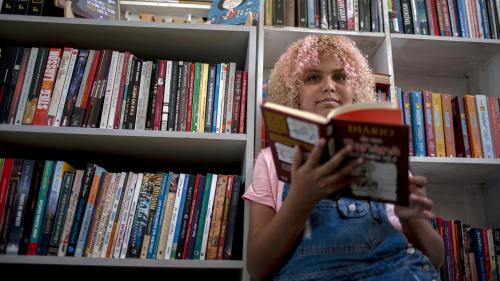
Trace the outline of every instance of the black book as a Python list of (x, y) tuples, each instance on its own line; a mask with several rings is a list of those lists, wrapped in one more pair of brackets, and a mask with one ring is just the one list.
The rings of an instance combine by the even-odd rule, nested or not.
[(177, 61), (173, 61), (172, 66), (170, 84), (169, 108), (168, 120), (167, 125), (167, 130), (170, 131), (174, 131), (175, 129), (175, 120), (177, 113), (176, 114), (177, 104), (177, 92), (178, 86), (179, 66), (179, 62)]
[(182, 219), (179, 236), (177, 244), (176, 255), (176, 259), (182, 259), (184, 251), (184, 246), (187, 235), (188, 236), (187, 232), (189, 219), (193, 197), (194, 190), (196, 179), (196, 175), (189, 175), (189, 181), (187, 186), (186, 197), (184, 207), (182, 211)]

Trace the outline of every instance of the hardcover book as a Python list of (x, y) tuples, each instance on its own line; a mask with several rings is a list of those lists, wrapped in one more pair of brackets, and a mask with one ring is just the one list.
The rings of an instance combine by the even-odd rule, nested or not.
[(213, 24), (220, 24), (243, 25), (256, 25), (258, 21), (259, 13), (259, 8), (260, 4), (259, 0), (214, 0), (208, 15), (208, 20)]
[(326, 139), (327, 143), (321, 159), (323, 163), (348, 144), (352, 145), (353, 149), (345, 160), (346, 165), (351, 159), (364, 158), (364, 163), (351, 172), (351, 176), (363, 176), (367, 179), (362, 182), (353, 184), (348, 188), (343, 190), (347, 195), (368, 198), (379, 201), (396, 203), (400, 205), (408, 205), (408, 172), (409, 162), (408, 141), (409, 135), (408, 128), (403, 125), (400, 111), (388, 103), (360, 103), (342, 106), (333, 110), (325, 117), (312, 113), (269, 102), (265, 102), (261, 107), (278, 176), (281, 181), (290, 182), (291, 178), (291, 171), (294, 155), (294, 146), (298, 144), (307, 159), (320, 138)]

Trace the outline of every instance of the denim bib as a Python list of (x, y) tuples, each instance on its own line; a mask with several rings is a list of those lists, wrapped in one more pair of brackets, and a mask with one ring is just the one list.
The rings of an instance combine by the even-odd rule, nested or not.
[[(384, 204), (379, 202), (363, 200), (349, 197), (340, 197), (335, 200), (329, 199), (321, 200), (312, 211), (302, 233), (290, 255), (275, 277), (274, 280), (438, 280), (439, 276), (427, 257), (417, 249), (409, 246), (405, 236), (401, 232), (394, 228), (388, 219)], [(286, 183), (283, 192), (283, 200), (285, 200), (289, 187)]]

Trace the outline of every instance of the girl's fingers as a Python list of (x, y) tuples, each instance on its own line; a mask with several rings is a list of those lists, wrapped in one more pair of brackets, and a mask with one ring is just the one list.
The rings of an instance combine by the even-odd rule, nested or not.
[(426, 177), (422, 176), (409, 176), (409, 183), (410, 185), (413, 184), (417, 186), (425, 186), (427, 182), (427, 181)]
[(336, 185), (346, 178), (351, 174), (352, 170), (362, 163), (364, 161), (360, 158), (352, 160), (347, 164), (347, 165), (335, 173), (328, 176), (324, 178), (321, 182), (321, 186), (325, 186)]
[(351, 145), (347, 145), (332, 157), (324, 164), (318, 168), (318, 175), (322, 176), (326, 176), (330, 174), (337, 169), (342, 162), (348, 154), (352, 151), (352, 147)]
[(424, 210), (432, 210), (433, 205), (433, 201), (430, 199), (424, 196), (420, 196), (416, 194), (411, 194), (410, 197), (410, 206), (414, 206), (418, 208), (420, 208)]
[(318, 166), (320, 162), (321, 156), (323, 152), (326, 141), (325, 139), (321, 138), (318, 142), (318, 143), (314, 148), (308, 158), (305, 164), (312, 168)]
[(292, 165), (292, 171), (297, 171), (300, 167), (302, 164), (303, 160), (303, 156), (301, 148), (297, 145), (295, 145), (295, 150), (294, 157)]

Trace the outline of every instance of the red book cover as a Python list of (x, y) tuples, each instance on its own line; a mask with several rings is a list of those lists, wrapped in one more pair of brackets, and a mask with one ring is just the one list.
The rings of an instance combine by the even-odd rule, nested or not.
[(163, 104), (164, 95), (165, 87), (165, 83), (166, 67), (167, 61), (165, 60), (159, 60), (159, 66), (158, 64), (159, 70), (157, 80), (157, 95), (156, 100), (155, 109), (153, 128), (155, 130), (161, 130), (161, 123)]
[(409, 135), (408, 128), (402, 123), (400, 111), (388, 103), (358, 103), (344, 106), (334, 109), (325, 117), (312, 113), (272, 103), (267, 102), (260, 106), (264, 121), (279, 179), (286, 182), (290, 182), (292, 164), (296, 144), (307, 156), (322, 137), (328, 142), (321, 159), (322, 164), (337, 152), (347, 145), (351, 145), (353, 149), (346, 158), (346, 163), (361, 157), (366, 161), (352, 172), (351, 176), (362, 176), (367, 179), (363, 182), (353, 184), (348, 188), (343, 190), (347, 195), (367, 198), (404, 205), (408, 205), (408, 168), (409, 162), (408, 143)]
[(464, 102), (462, 97), (456, 96), (452, 98), (452, 110), (454, 126), (455, 144), (456, 151), (457, 157), (466, 157), (471, 158), (471, 152), (469, 140), (465, 110), (464, 106)]
[(120, 120), (122, 111), (123, 102), (125, 87), (127, 80), (129, 72), (128, 70), (130, 69), (129, 62), (131, 62), (130, 56), (131, 56), (130, 52), (125, 52), (124, 59), (122, 74), (120, 78), (120, 83), (116, 108), (115, 117), (113, 124), (113, 129), (118, 129), (119, 127)]
[(427, 151), (427, 156), (436, 157), (436, 151), (434, 131), (433, 111), (432, 104), (432, 93), (428, 91), (422, 91), (423, 101), (424, 120), (425, 128), (426, 143)]
[(245, 133), (246, 112), (247, 89), (248, 79), (248, 72), (244, 70), (242, 83), (241, 98), (240, 110), (239, 127), (239, 133)]
[(4, 219), (5, 208), (7, 200), (8, 189), (10, 180), (11, 173), (13, 165), (13, 159), (7, 158), (4, 159), (4, 160), (0, 181), (0, 229), (4, 228), (3, 227)]
[(31, 48), (24, 48), (24, 51), (22, 60), (14, 91), (8, 117), (8, 124), (14, 124), (17, 111), (19, 103), (20, 97), (24, 82), (28, 65), (29, 60), (31, 51)]
[(487, 98), (490, 123), (491, 130), (495, 153), (495, 158), (500, 158), (500, 100), (498, 97), (492, 96), (488, 96)]
[(195, 63), (191, 63), (190, 66), (189, 70), (188, 95), (187, 113), (186, 120), (185, 119), (186, 124), (185, 129), (186, 127), (186, 132), (190, 132), (191, 131), (192, 113), (192, 102), (194, 86), (194, 75)]
[(425, 3), (426, 3), (427, 13), (427, 17), (430, 27), (432, 24), (433, 29), (430, 29), (430, 35), (440, 36), (440, 32), (438, 18), (436, 8), (436, 0), (426, 0)]
[(489, 243), (488, 239), (487, 230), (486, 228), (481, 228), (481, 232), (482, 238), (483, 243), (481, 245), (483, 249), (483, 251), (485, 263), (484, 268), (485, 266), (485, 274), (487, 278), (486, 280), (493, 280), (491, 265), (491, 258), (488, 243)]
[(46, 122), (47, 116), (53, 89), (55, 82), (59, 65), (61, 59), (62, 49), (58, 48), (51, 48), (48, 57), (44, 74), (36, 108), (33, 121), (33, 125), (45, 126)]

